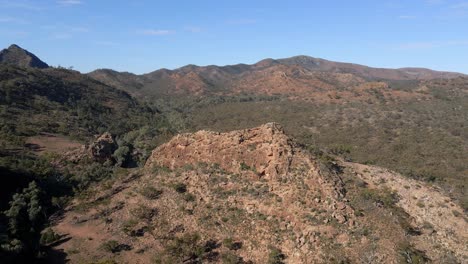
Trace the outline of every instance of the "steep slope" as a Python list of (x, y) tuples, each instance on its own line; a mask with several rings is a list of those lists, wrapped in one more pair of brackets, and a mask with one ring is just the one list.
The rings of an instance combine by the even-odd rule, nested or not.
[[(192, 134), (181, 134), (154, 150), (144, 169), (114, 180), (87, 192), (88, 196), (75, 200), (62, 217), (56, 220), (53, 229), (66, 237), (54, 246), (54, 250), (68, 254), (65, 258), (74, 263), (102, 260), (129, 263), (257, 263), (393, 263), (403, 261), (466, 261), (467, 232), (449, 233), (449, 229), (466, 230), (468, 225), (460, 214), (448, 214), (450, 209), (461, 213), (460, 207), (452, 203), (447, 210), (440, 203), (447, 198), (434, 189), (379, 168), (343, 162), (326, 155), (313, 156), (289, 138), (278, 124), (270, 123), (256, 128), (222, 133), (202, 131)], [(418, 197), (424, 194), (432, 203), (421, 210), (414, 207), (416, 202), (409, 194), (413, 189)]]
[(24, 67), (43, 68), (48, 68), (49, 66), (33, 54), (29, 52), (14, 44), (6, 49), (0, 51), (0, 64), (4, 64), (13, 65)]

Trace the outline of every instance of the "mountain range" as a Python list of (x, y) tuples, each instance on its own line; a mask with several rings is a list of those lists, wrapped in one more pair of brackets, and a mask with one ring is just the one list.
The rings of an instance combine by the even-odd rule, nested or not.
[(270, 95), (275, 94), (291, 94), (308, 97), (312, 97), (325, 91), (343, 87), (370, 87), (381, 88), (384, 82), (397, 85), (406, 82), (436, 79), (448, 79), (466, 76), (460, 73), (443, 72), (420, 68), (411, 68), (391, 69), (373, 68), (356, 64), (335, 62), (306, 56), (297, 56), (284, 59), (266, 59), (251, 65), (243, 64), (224, 66), (204, 66), (188, 65), (174, 70), (160, 69), (147, 74), (137, 75), (126, 72), (118, 72), (107, 69), (100, 69), (87, 74), (100, 81), (126, 91), (138, 97), (147, 96), (182, 95), (186, 94), (197, 95), (221, 95), (245, 93)]
[[(374, 68), (357, 64), (336, 62), (305, 56), (296, 56), (291, 58), (279, 59), (265, 59), (252, 65), (242, 64), (223, 66), (204, 66), (188, 65), (174, 70), (162, 69), (145, 74), (138, 75), (127, 72), (119, 72), (109, 69), (99, 69), (91, 72), (87, 75), (107, 85), (118, 88), (140, 98), (170, 95), (233, 95), (241, 93), (271, 95), (277, 94), (307, 98), (319, 98), (339, 91), (348, 97), (354, 97), (348, 93), (352, 90), (366, 90), (374, 88), (390, 92), (393, 86), (411, 85), (415, 82), (419, 82), (436, 79), (451, 79), (467, 76), (460, 73), (435, 71), (423, 68), (404, 68), (396, 69)], [(33, 54), (13, 44), (8, 48), (0, 52), (0, 64), (23, 66), (43, 69), (49, 66)]]

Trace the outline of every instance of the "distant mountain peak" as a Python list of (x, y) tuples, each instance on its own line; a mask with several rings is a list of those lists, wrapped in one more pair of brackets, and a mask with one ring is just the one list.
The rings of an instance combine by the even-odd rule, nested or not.
[(23, 49), (21, 47), (16, 44), (12, 44), (7, 48), (10, 49)]
[(50, 67), (45, 63), (36, 56), (28, 51), (15, 44), (11, 44), (7, 49), (0, 51), (0, 64), (7, 64), (19, 66), (24, 67), (42, 68), (46, 68)]

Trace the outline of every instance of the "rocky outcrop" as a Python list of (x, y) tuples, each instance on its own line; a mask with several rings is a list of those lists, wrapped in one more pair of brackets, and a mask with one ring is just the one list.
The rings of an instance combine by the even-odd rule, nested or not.
[(113, 137), (109, 132), (106, 132), (100, 136), (89, 146), (88, 150), (91, 156), (95, 161), (102, 162), (108, 161), (113, 159), (112, 155), (114, 152), (118, 147), (118, 146)]
[(269, 123), (259, 127), (251, 129), (222, 133), (207, 131), (202, 131), (192, 134), (180, 134), (167, 143), (154, 150), (147, 162), (147, 166), (152, 166), (156, 165), (168, 167), (172, 169), (189, 164), (196, 164), (200, 163), (217, 164), (225, 170), (234, 173), (238, 173), (242, 171), (249, 171), (261, 177), (272, 178), (279, 178), (287, 173), (293, 160), (293, 154), (295, 150), (294, 145), (284, 133), (283, 129), (279, 124), (273, 123)]
[[(202, 164), (214, 165), (230, 173), (242, 175), (246, 177), (250, 176), (253, 180), (264, 179), (274, 182), (289, 180), (295, 180), (299, 178), (310, 179), (315, 183), (315, 187), (327, 196), (333, 199), (332, 204), (339, 204), (344, 197), (345, 192), (340, 178), (315, 162), (314, 158), (309, 153), (298, 147), (296, 143), (285, 134), (282, 126), (276, 123), (268, 123), (261, 126), (254, 128), (223, 133), (208, 131), (200, 131), (192, 134), (188, 133), (178, 135), (168, 142), (155, 149), (145, 165), (149, 169), (156, 166), (166, 167), (172, 170), (179, 168), (195, 166)], [(341, 203), (339, 206), (343, 206), (347, 209), (333, 216), (342, 223), (346, 222), (349, 214), (352, 214), (352, 210)]]
[[(57, 246), (58, 250), (68, 251), (79, 247), (79, 252), (70, 257), (73, 262), (90, 262), (105, 255), (123, 263), (149, 263), (156, 255), (161, 256), (161, 263), (182, 263), (193, 255), (189, 250), (186, 255), (174, 256), (173, 244), (184, 250), (201, 238), (200, 245), (212, 245), (198, 260), (203, 261), (212, 256), (234, 256), (235, 262), (267, 263), (273, 245), (276, 252), (286, 255), (285, 263), (401, 263), (416, 260), (430, 260), (436, 263), (463, 263), (466, 258), (466, 223), (460, 207), (454, 204), (444, 195), (420, 182), (406, 179), (385, 169), (346, 162), (337, 157), (318, 158), (303, 149), (286, 135), (281, 126), (275, 123), (269, 123), (259, 127), (223, 133), (205, 131), (179, 135), (154, 150), (145, 167), (122, 179), (116, 179), (111, 186), (104, 184), (84, 201), (76, 199), (61, 221), (53, 228), (60, 234), (70, 234), (71, 240)], [(99, 245), (111, 240), (127, 243), (138, 250), (111, 255), (99, 250)], [(106, 133), (97, 141), (108, 143), (113, 138)], [(79, 208), (89, 204), (97, 205), (86, 212)], [(233, 243), (240, 245), (234, 249)]]

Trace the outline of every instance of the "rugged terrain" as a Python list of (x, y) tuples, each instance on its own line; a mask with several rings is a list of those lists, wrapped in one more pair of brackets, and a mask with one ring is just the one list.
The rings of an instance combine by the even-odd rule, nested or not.
[(335, 62), (304, 56), (282, 59), (266, 59), (252, 65), (241, 64), (226, 66), (202, 66), (190, 65), (174, 70), (161, 69), (147, 74), (137, 75), (106, 70), (99, 70), (89, 73), (91, 77), (128, 92), (136, 97), (148, 102), (164, 112), (170, 121), (179, 131), (191, 132), (201, 129), (226, 131), (259, 125), (266, 122), (278, 122), (301, 143), (311, 148), (327, 149), (333, 152), (340, 152), (356, 162), (376, 165), (392, 169), (408, 177), (432, 182), (443, 187), (447, 194), (460, 201), (464, 209), (468, 208), (467, 184), (468, 166), (466, 160), (468, 149), (468, 117), (466, 113), (468, 105), (468, 78), (462, 74), (433, 71), (419, 68), (381, 69), (354, 64)]
[(32, 54), (14, 44), (0, 53), (0, 173), (3, 179), (0, 188), (0, 263), (30, 263), (39, 259), (61, 263), (68, 259), (75, 263), (151, 262), (160, 263), (202, 262), (245, 263), (426, 263), (466, 263), (466, 227), (468, 167), (466, 160), (468, 149), (468, 78), (462, 74), (411, 68), (397, 69), (379, 69), (300, 56), (286, 59), (267, 59), (252, 65), (212, 66), (201, 67), (192, 65), (173, 70), (162, 69), (142, 75), (105, 70), (84, 74), (70, 69), (50, 67)]
[(312, 155), (287, 136), (278, 124), (271, 123), (255, 128), (225, 133), (202, 131), (192, 134), (181, 134), (154, 150), (143, 169), (109, 181), (89, 191), (86, 197), (76, 198), (59, 218), (54, 221), (53, 230), (63, 236), (62, 242), (54, 246), (56, 261), (63, 261), (61, 251), (73, 263), (100, 261), (115, 261), (119, 263), (197, 263), (201, 262), (226, 263), (376, 263), (419, 263), (430, 261), (437, 263), (461, 263), (467, 261), (467, 223), (460, 208), (436, 188), (414, 180), (410, 180), (385, 169), (337, 160), (327, 155)]

